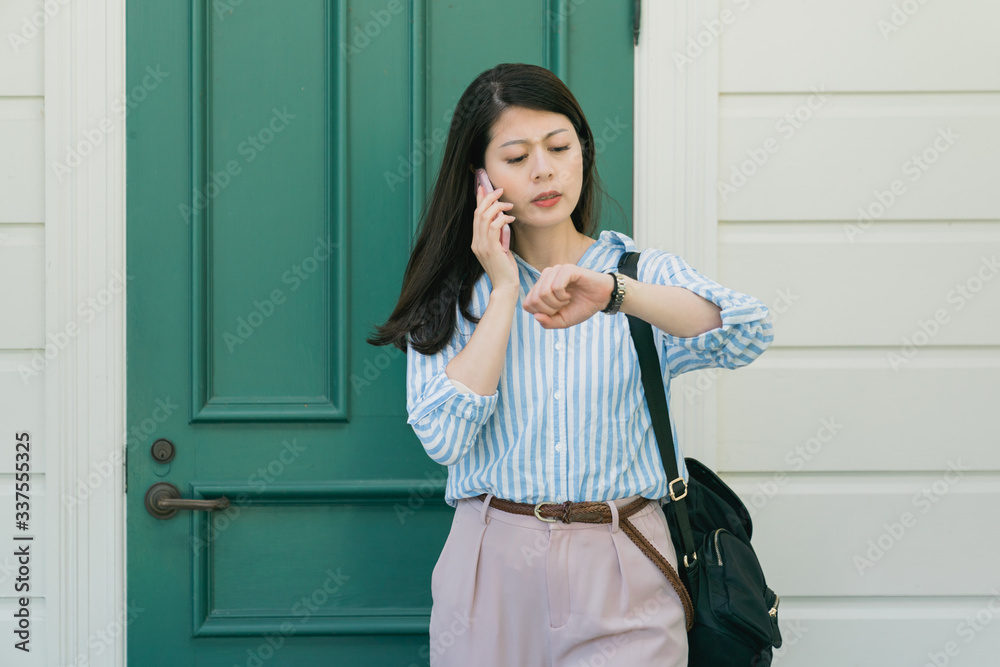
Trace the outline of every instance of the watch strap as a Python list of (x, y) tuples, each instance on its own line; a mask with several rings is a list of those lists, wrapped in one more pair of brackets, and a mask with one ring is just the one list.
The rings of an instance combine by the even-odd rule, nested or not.
[(607, 274), (614, 276), (615, 284), (608, 304), (602, 312), (612, 315), (618, 312), (623, 302), (625, 295), (625, 282), (623, 273), (615, 271), (611, 271)]

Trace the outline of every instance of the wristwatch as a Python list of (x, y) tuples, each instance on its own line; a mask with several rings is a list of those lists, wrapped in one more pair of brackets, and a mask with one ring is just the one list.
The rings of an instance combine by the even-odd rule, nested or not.
[(612, 291), (609, 302), (602, 312), (611, 315), (615, 314), (619, 311), (625, 296), (625, 276), (617, 271), (606, 272), (613, 276), (615, 281), (615, 285)]

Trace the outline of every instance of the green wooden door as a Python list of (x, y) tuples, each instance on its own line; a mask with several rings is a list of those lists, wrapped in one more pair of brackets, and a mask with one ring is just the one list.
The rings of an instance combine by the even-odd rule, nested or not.
[[(363, 342), (375, 324), (385, 320), (398, 294), (420, 207), (439, 160), (453, 107), (464, 87), (481, 71), (501, 61), (545, 64), (570, 83), (600, 138), (599, 168), (624, 217), (612, 206), (602, 227), (630, 231), (632, 140), (632, 2), (596, 1), (429, 2), (390, 0), (190, 0), (186, 2), (131, 0), (127, 6), (128, 149), (127, 508), (128, 657), (131, 665), (427, 665), (430, 574), (447, 534), (453, 511), (442, 501), (446, 470), (428, 459), (405, 420), (405, 357), (396, 348), (375, 348)], [(155, 518), (146, 508), (146, 493), (156, 483), (174, 484), (184, 499), (229, 498), (230, 506), (213, 511), (180, 510), (170, 519)]]

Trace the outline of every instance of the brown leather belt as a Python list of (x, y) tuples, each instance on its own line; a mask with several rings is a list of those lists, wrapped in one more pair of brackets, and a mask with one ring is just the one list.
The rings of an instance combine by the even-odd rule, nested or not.
[[(520, 503), (492, 496), (490, 500), (490, 507), (514, 514), (529, 516), (533, 515), (541, 521), (571, 523), (576, 522), (598, 524), (611, 523), (613, 518), (611, 509), (606, 502), (583, 501), (579, 502), (566, 501), (562, 503), (544, 501), (537, 504)], [(634, 501), (618, 508), (619, 525), (623, 531), (656, 566), (668, 580), (680, 599), (685, 613), (686, 627), (689, 632), (693, 626), (694, 616), (693, 604), (675, 569), (642, 534), (628, 518), (647, 505), (652, 500), (640, 496)], [(487, 493), (476, 497), (482, 502), (486, 501)]]

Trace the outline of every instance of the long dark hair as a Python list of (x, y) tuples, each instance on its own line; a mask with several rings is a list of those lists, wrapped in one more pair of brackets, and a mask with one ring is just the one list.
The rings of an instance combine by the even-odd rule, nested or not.
[[(453, 115), (439, 174), (421, 218), (420, 229), (404, 274), (400, 297), (390, 317), (367, 342), (374, 345), (391, 344), (406, 352), (408, 333), (413, 348), (424, 354), (436, 354), (450, 341), (456, 322), (455, 301), (467, 320), (478, 323), (479, 319), (468, 312), (474, 285), (485, 270), (471, 249), (473, 233), (472, 221), (477, 202), (470, 165), (477, 168), (483, 167), (485, 150), (491, 140), (493, 127), (506, 108), (517, 107), (562, 114), (568, 118), (580, 139), (583, 159), (583, 174), (580, 198), (570, 217), (578, 232), (591, 236), (599, 218), (600, 197), (605, 194), (596, 171), (593, 134), (578, 102), (564, 83), (548, 69), (528, 64), (501, 64), (480, 74), (463, 93)], [(514, 229), (511, 225), (511, 248), (514, 244)]]

